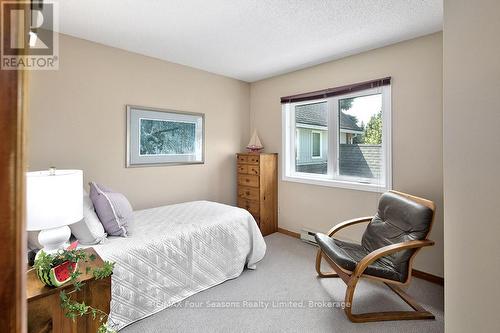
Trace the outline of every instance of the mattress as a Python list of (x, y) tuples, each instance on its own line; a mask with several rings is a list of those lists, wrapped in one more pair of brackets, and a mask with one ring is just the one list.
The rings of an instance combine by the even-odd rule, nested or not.
[(158, 312), (194, 294), (240, 275), (245, 267), (254, 269), (256, 265), (265, 255), (266, 247), (263, 237), (254, 219), (246, 210), (222, 204), (206, 201), (196, 201), (148, 209), (134, 212), (134, 220), (129, 225), (129, 234), (128, 238), (118, 237), (109, 237), (105, 244), (93, 246), (99, 255), (105, 260), (116, 262), (112, 279), (112, 296), (109, 323), (116, 331), (129, 324)]

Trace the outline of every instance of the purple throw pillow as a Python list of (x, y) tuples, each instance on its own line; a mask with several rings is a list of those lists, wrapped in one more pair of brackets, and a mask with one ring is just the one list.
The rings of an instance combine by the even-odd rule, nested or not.
[(99, 185), (94, 182), (89, 182), (90, 190), (89, 195), (99, 219), (108, 235), (127, 237), (127, 225), (132, 219), (132, 208), (126, 197), (122, 194), (114, 191), (101, 185)]

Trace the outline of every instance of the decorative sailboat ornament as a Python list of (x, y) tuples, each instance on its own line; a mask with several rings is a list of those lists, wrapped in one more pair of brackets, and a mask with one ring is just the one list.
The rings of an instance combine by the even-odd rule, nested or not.
[(264, 148), (261, 143), (256, 130), (254, 130), (254, 132), (246, 148), (250, 150), (252, 152), (258, 152)]

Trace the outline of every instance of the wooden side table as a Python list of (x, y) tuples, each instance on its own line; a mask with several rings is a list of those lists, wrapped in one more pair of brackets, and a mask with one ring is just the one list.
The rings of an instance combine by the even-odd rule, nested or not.
[[(91, 316), (80, 317), (74, 321), (65, 317), (64, 312), (60, 305), (60, 290), (66, 290), (70, 291), (74, 289), (73, 284), (69, 283), (57, 288), (49, 287), (46, 286), (37, 278), (35, 270), (30, 270), (27, 275), (28, 326), (28, 332), (33, 333), (43, 333), (47, 332), (61, 333), (65, 333), (69, 332), (74, 333), (95, 333), (99, 326), (99, 320), (93, 320)], [(84, 284), (81, 290), (70, 294), (73, 299), (99, 309), (109, 314), (111, 297), (111, 276), (99, 280), (95, 280), (92, 275), (92, 270), (87, 275), (85, 267), (90, 266), (92, 269), (103, 265), (103, 261), (92, 247), (85, 250), (89, 255), (94, 253), (96, 260), (85, 263), (79, 262), (78, 267), (82, 273), (78, 279)]]

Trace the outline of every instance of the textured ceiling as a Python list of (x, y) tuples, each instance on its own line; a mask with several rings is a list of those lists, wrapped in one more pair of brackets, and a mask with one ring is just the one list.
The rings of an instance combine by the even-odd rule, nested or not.
[(442, 0), (237, 0), (60, 0), (59, 4), (60, 14), (60, 32), (70, 35), (111, 46), (250, 82), (273, 76), (386, 45), (439, 31), (442, 27)]

